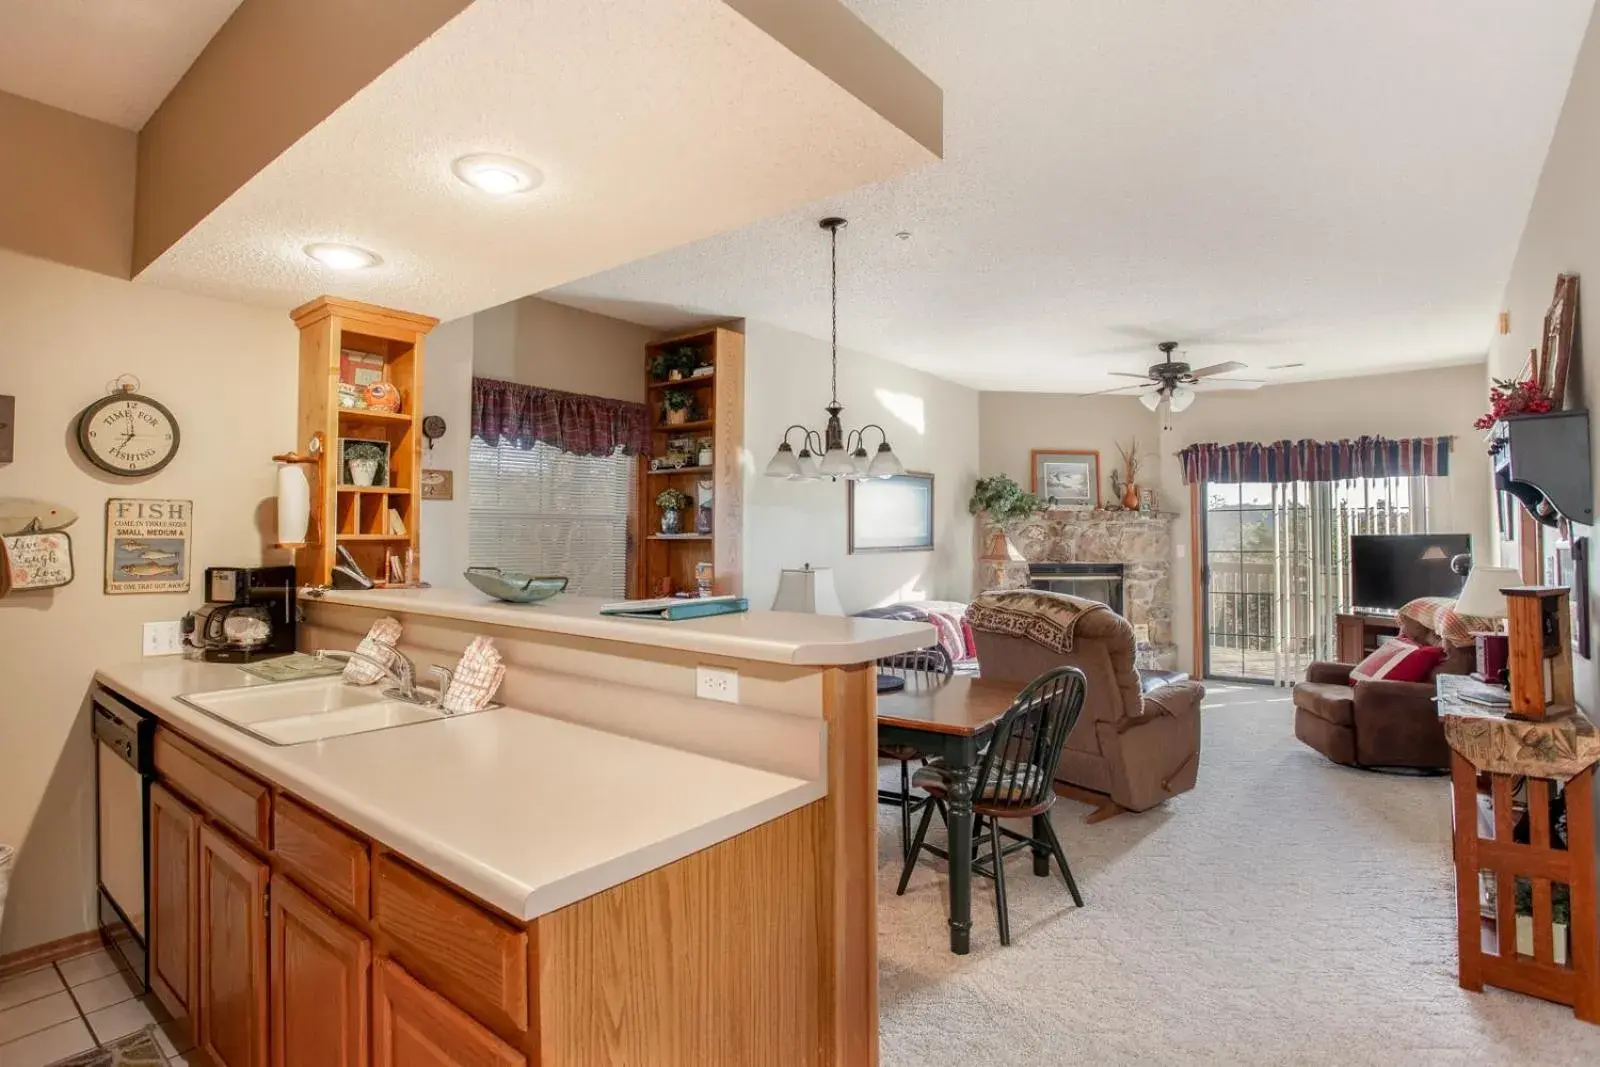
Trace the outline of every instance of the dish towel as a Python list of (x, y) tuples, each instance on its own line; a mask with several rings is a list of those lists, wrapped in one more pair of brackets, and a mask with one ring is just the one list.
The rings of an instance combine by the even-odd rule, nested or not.
[(469, 644), (455, 670), (450, 684), (441, 703), (444, 710), (452, 713), (480, 711), (489, 704), (503, 680), (505, 667), (500, 654), (488, 637), (478, 636)]
[[(368, 633), (358, 645), (356, 651), (382, 663), (393, 663), (397, 645), (402, 629), (401, 622), (391, 617), (385, 617), (374, 622)], [(369, 685), (384, 679), (385, 673), (375, 665), (352, 658), (346, 664), (342, 676), (344, 683), (354, 685)]]

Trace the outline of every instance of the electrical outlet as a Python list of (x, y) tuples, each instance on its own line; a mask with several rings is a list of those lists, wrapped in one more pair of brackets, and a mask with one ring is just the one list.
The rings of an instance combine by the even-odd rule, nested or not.
[(143, 623), (143, 656), (153, 656), (179, 654), (182, 650), (181, 624), (177, 621), (163, 621)]
[(696, 694), (699, 698), (731, 703), (738, 703), (739, 675), (737, 671), (700, 665), (696, 669)]

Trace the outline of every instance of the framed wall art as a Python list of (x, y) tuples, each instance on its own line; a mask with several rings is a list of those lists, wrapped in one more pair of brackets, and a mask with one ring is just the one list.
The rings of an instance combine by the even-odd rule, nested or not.
[(934, 475), (925, 473), (910, 472), (893, 477), (849, 482), (847, 492), (848, 553), (928, 551), (934, 547), (933, 491)]
[(190, 553), (193, 507), (189, 500), (113, 499), (107, 501), (105, 576), (105, 593), (113, 594), (189, 592), (190, 587)]
[(421, 474), (421, 495), (423, 500), (453, 500), (453, 471), (446, 469), (422, 469)]
[(1031, 490), (1049, 507), (1082, 510), (1096, 509), (1100, 503), (1100, 473), (1099, 452), (1092, 450), (1036, 450), (1031, 451)]

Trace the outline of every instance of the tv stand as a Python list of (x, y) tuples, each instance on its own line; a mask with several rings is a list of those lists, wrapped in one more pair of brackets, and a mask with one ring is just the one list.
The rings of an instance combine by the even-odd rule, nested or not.
[(1337, 637), (1336, 645), (1338, 661), (1342, 663), (1353, 664), (1361, 662), (1368, 654), (1377, 648), (1384, 638), (1399, 635), (1398, 615), (1390, 613), (1358, 612), (1341, 612), (1336, 615)]

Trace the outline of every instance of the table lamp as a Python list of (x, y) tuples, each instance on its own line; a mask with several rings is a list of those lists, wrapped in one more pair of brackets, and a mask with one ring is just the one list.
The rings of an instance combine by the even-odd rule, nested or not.
[[(1498, 620), (1507, 618), (1509, 611), (1503, 588), (1521, 584), (1521, 572), (1510, 567), (1473, 566), (1453, 610), (1459, 615)], [(1472, 673), (1479, 681), (1499, 683), (1508, 667), (1509, 648), (1507, 636), (1497, 631), (1473, 632), (1477, 669)]]
[(772, 606), (772, 611), (841, 615), (845, 614), (835, 588), (832, 571), (828, 568), (812, 568), (807, 564), (800, 569), (784, 569), (781, 573), (779, 587)]

